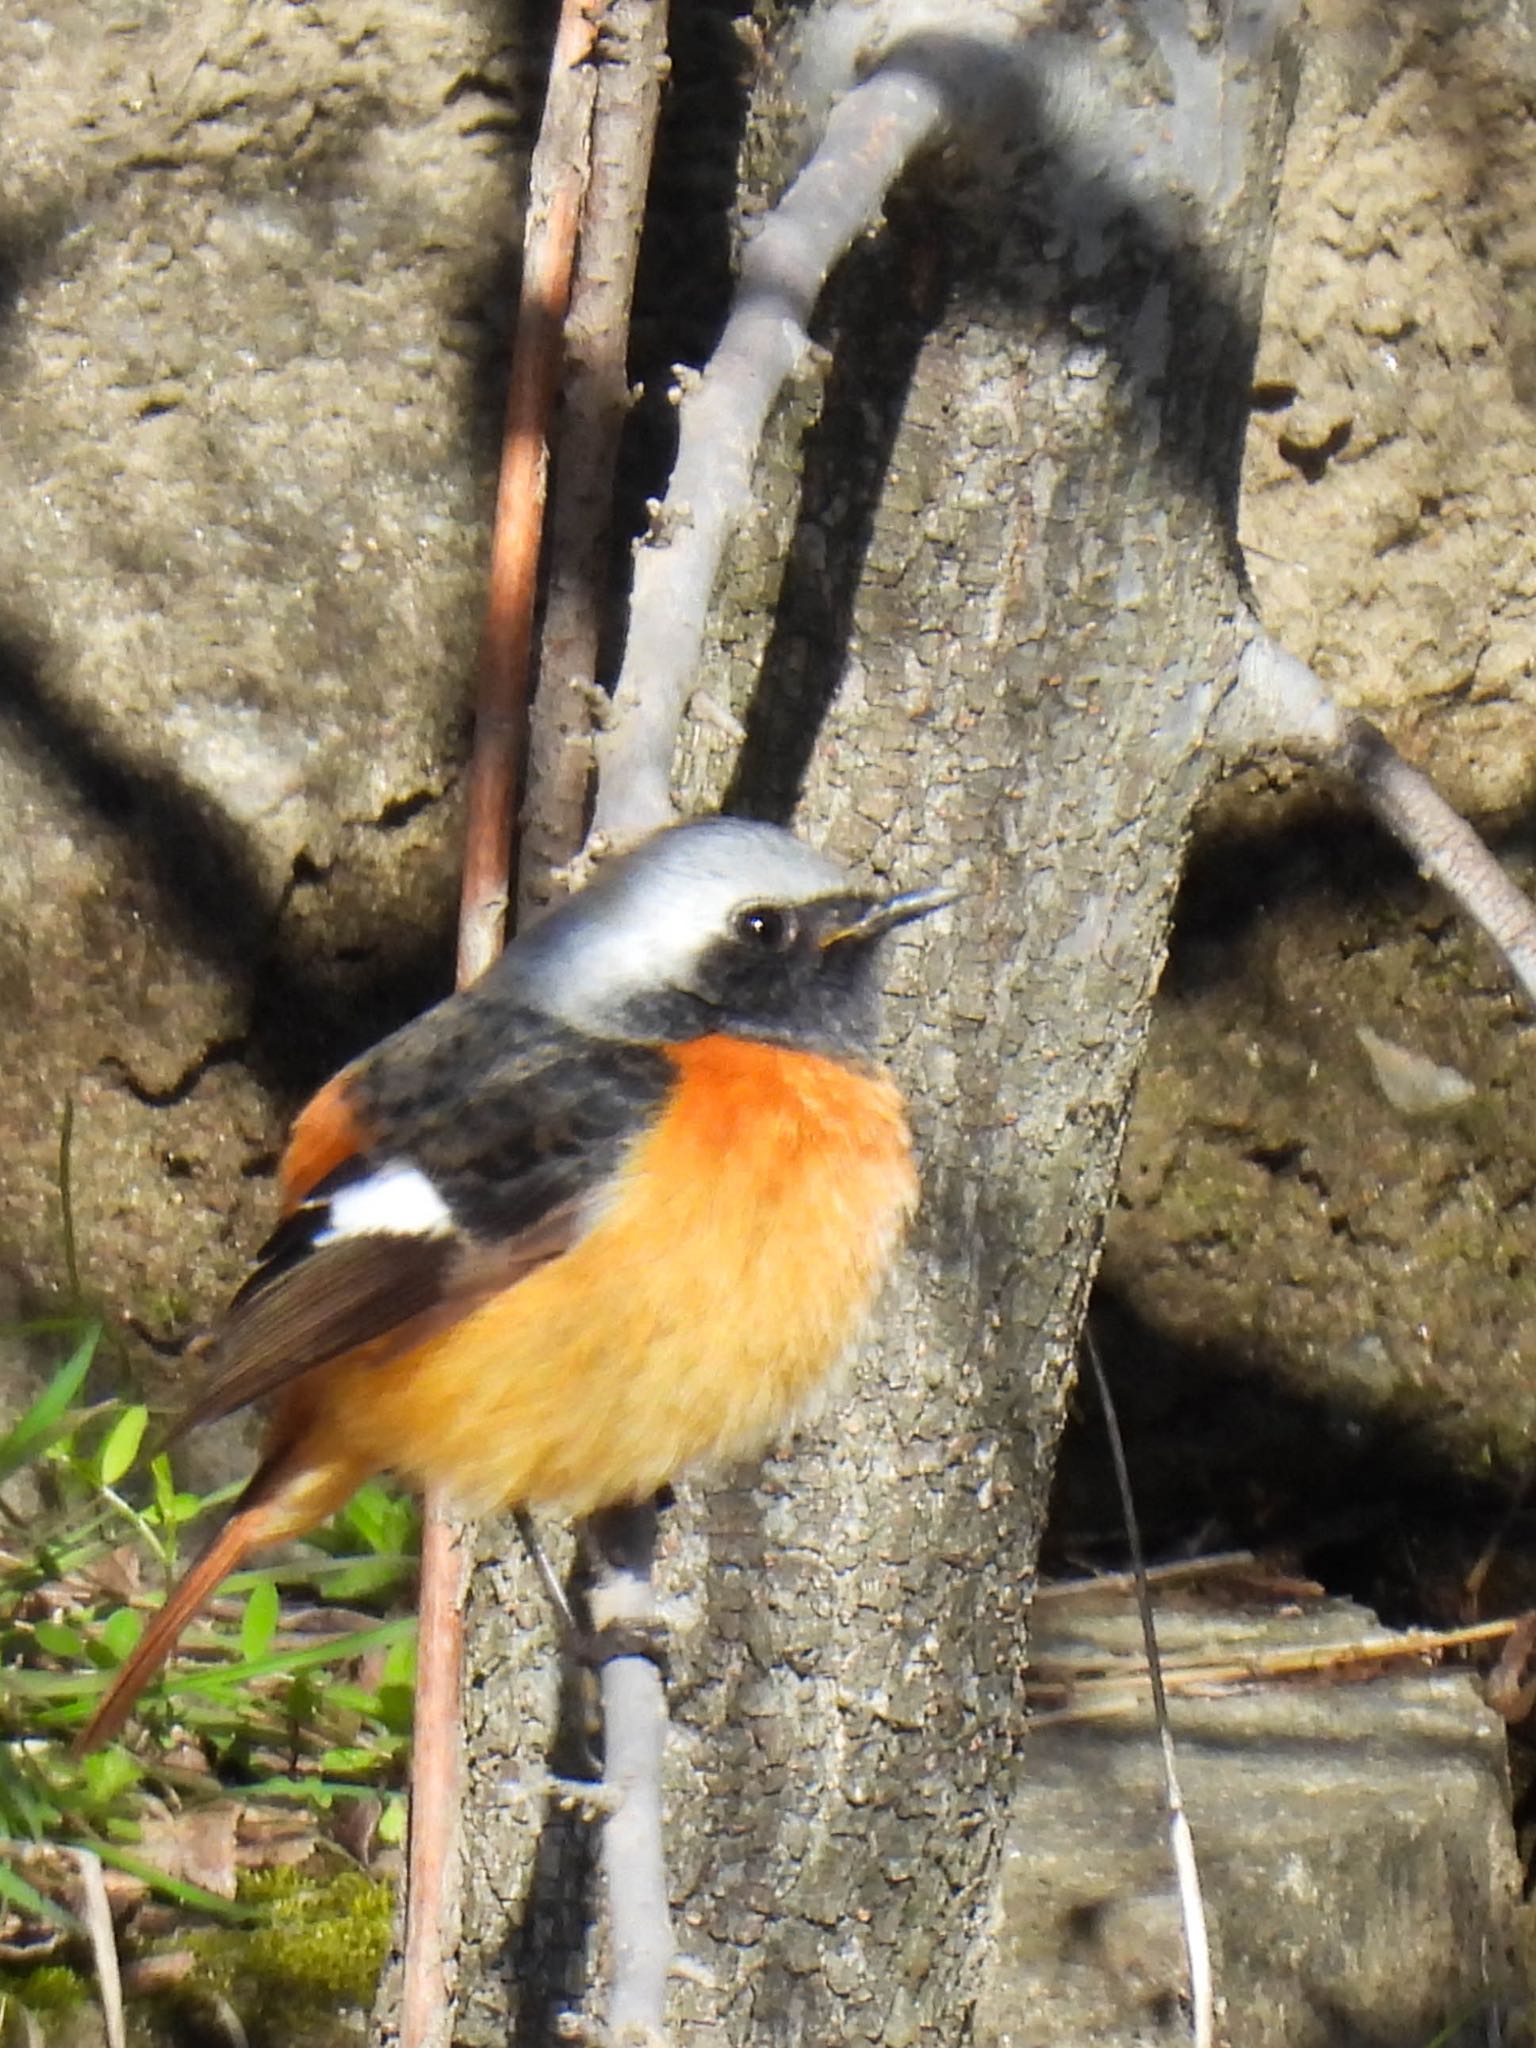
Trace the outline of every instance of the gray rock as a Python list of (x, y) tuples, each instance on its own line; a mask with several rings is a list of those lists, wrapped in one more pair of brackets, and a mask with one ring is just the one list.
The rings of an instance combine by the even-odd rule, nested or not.
[[(1487, 2017), (1522, 1996), (1514, 1955), (1520, 1911), (1503, 1730), (1466, 1672), (1399, 1663), (1346, 1666), (1330, 1675), (1272, 1680), (1171, 1702), (1180, 1773), (1211, 1929), (1220, 2039), (1229, 2048), (1287, 2048), (1488, 2039)], [(1142, 1657), (1139, 1625), (1125, 1593), (1038, 1602), (1032, 1622), (1033, 1673), (1062, 1682), (1064, 1715), (1034, 1728), (1006, 1852), (997, 1961), (976, 2039), (988, 2048), (1119, 2048), (1189, 2040), (1184, 1946), (1169, 1854), (1159, 1751), (1146, 1704), (1101, 1712)], [(1315, 1608), (1224, 1611), (1187, 1592), (1159, 1597), (1159, 1636), (1168, 1672), (1389, 1636), (1367, 1612), (1342, 1602)]]

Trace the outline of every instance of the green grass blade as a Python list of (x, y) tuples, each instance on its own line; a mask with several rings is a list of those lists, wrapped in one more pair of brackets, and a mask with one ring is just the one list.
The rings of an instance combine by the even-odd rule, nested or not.
[(161, 1686), (166, 1697), (178, 1697), (183, 1691), (221, 1692), (271, 1676), (287, 1676), (352, 1659), (376, 1648), (389, 1648), (415, 1631), (415, 1618), (407, 1615), (373, 1627), (326, 1639), (307, 1648), (278, 1650), (263, 1656), (215, 1666), (203, 1666), (183, 1674), (173, 1673)]
[(102, 1333), (100, 1324), (90, 1324), (73, 1354), (58, 1370), (38, 1398), (0, 1442), (0, 1485), (43, 1450), (58, 1434), (92, 1363)]

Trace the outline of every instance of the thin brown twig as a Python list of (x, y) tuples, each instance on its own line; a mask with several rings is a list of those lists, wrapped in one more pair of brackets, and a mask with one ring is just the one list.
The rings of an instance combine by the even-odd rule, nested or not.
[(556, 449), (548, 570), (535, 694), (529, 720), (527, 785), (517, 877), (520, 919), (555, 895), (586, 832), (602, 621), (607, 608), (614, 483), (622, 427), (632, 401), (628, 370), (628, 330), (666, 57), (667, 0), (609, 0), (592, 122), (591, 162), (565, 327), (564, 374)]
[[(1302, 1645), (1221, 1658), (1202, 1653), (1184, 1657), (1165, 1651), (1162, 1657), (1162, 1682), (1169, 1695), (1192, 1696), (1218, 1693), (1277, 1680), (1343, 1675), (1407, 1660), (1421, 1661), (1449, 1651), (1504, 1640), (1521, 1625), (1517, 1616), (1445, 1631), (1423, 1630), (1346, 1643)], [(1148, 1701), (1150, 1686), (1145, 1659), (1130, 1656), (1106, 1666), (1067, 1665), (1066, 1660), (1037, 1660), (1037, 1681), (1026, 1690), (1069, 1691), (1073, 1703), (1030, 1715), (1032, 1726), (1058, 1725), (1132, 1712)]]
[(457, 1947), (460, 1904), (460, 1797), (462, 1782), (462, 1691), (463, 1605), (471, 1557), (468, 1533), (445, 1498), (434, 1492), (424, 1506), (418, 1600), (418, 1657), (413, 1726), (406, 1911), (399, 2039), (400, 2048), (444, 2048), (448, 2038), (448, 1959)]
[[(530, 721), (528, 786), (517, 880), (520, 912), (533, 911), (569, 882), (585, 833), (592, 772), (597, 673), (619, 438), (629, 405), (628, 326), (665, 60), (666, 0), (609, 0), (592, 128), (592, 161), (566, 326), (566, 374), (557, 447), (550, 558), (537, 688)], [(654, 1660), (627, 1654), (606, 1661), (600, 1679), (604, 1740), (602, 1858), (606, 1879), (610, 1963), (605, 2037), (618, 2041), (661, 2041), (672, 1942), (662, 1835), (661, 1764), (667, 1716), (663, 1683)], [(656, 1512), (651, 1506), (610, 1510), (589, 1519), (582, 1532), (594, 1573), (589, 1609), (596, 1626), (651, 1621)]]
[(460, 987), (478, 978), (501, 948), (516, 850), (515, 808), (527, 722), (533, 625), (545, 496), (548, 421), (559, 372), (561, 343), (588, 160), (597, 70), (586, 62), (596, 36), (587, 0), (563, 0), (543, 120), (532, 159), (523, 269), (492, 540), (487, 611), (482, 639), (474, 750), (470, 771), (458, 968)]
[[(596, 36), (586, 0), (562, 0), (540, 133), (532, 158), (522, 274), (492, 544), (468, 794), (458, 965), (461, 988), (479, 978), (503, 944), (515, 852), (515, 807), (526, 725), (533, 620), (543, 522), (548, 419), (559, 369), (560, 333), (568, 294), (586, 162), (595, 81), (587, 59)], [(463, 1602), (469, 1559), (468, 1534), (442, 1493), (431, 1491), (424, 1508), (408, 1880), (399, 2048), (437, 2048), (449, 2038), (448, 1960), (457, 1942), (462, 1751)]]

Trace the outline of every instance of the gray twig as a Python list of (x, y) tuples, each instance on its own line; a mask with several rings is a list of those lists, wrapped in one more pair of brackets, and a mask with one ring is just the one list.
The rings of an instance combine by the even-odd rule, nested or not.
[(1423, 872), (1435, 879), (1499, 950), (1531, 1009), (1536, 1011), (1536, 909), (1505, 872), (1478, 833), (1448, 803), (1425, 775), (1405, 761), (1372, 722), (1358, 716), (1348, 721), (1339, 759), (1377, 816), (1412, 855)]
[(1247, 745), (1280, 745), (1319, 761), (1348, 777), (1372, 810), (1428, 877), (1436, 880), (1500, 952), (1531, 1010), (1536, 1011), (1536, 907), (1509, 878), (1477, 831), (1452, 808), (1425, 775), (1405, 761), (1370, 720), (1349, 714), (1336, 703), (1326, 683), (1306, 664), (1260, 633), (1248, 646), (1239, 664), (1238, 685), (1224, 714), (1228, 739)]
[(607, 844), (627, 844), (670, 819), (670, 767), (683, 710), (697, 671), (708, 608), (726, 541), (750, 506), (754, 464), (769, 408), (808, 350), (807, 323), (827, 276), (854, 239), (877, 219), (890, 185), (916, 151), (935, 136), (945, 120), (948, 98), (938, 73), (898, 51), (830, 110), (821, 144), (744, 252), (736, 301), (714, 356), (680, 403), (680, 444), (669, 490), (636, 557), (629, 634), (608, 728), (596, 741), (600, 772), (592, 834)]
[[(611, 1956), (608, 2038), (635, 2047), (664, 2041), (665, 1993), (673, 1951), (662, 1835), (661, 1771), (666, 1722), (663, 1680), (655, 1661), (639, 1654), (612, 1658), (601, 1667), (607, 1815), (603, 1830), (602, 1859), (607, 1891)], [(656, 1622), (651, 1574), (657, 1525), (654, 1506), (608, 1510), (591, 1518), (585, 1530), (596, 1574), (589, 1607), (595, 1627), (645, 1627)]]

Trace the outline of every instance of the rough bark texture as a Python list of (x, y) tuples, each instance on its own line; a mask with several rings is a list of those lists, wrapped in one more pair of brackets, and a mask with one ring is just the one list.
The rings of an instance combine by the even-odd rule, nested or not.
[[(1034, 146), (914, 175), (884, 234), (855, 254), (827, 309), (825, 382), (795, 394), (764, 465), (765, 517), (740, 539), (720, 608), (709, 690), (748, 719), (741, 764), (711, 721), (691, 732), (682, 780), (690, 804), (730, 794), (750, 808), (798, 820), (859, 865), (907, 881), (950, 878), (973, 891), (962, 910), (904, 945), (892, 968), (889, 1050), (912, 1095), (927, 1188), (917, 1239), (849, 1385), (755, 1480), (685, 1488), (663, 1562), (677, 1640), (672, 1840), (683, 1948), (705, 1968), (678, 1988), (680, 2041), (949, 2043), (963, 2036), (980, 1975), (1019, 1722), (1023, 1614), (1074, 1338), (1109, 1189), (1190, 809), (1203, 780), (1199, 736), (1237, 652), (1236, 591), (1227, 536), (1284, 93), (1266, 68), (1240, 143), (1244, 181), (1214, 218), (1167, 207), (1154, 231), (1082, 160), (1043, 169)], [(540, 1697), (536, 1643), (508, 1638), (529, 1597), (499, 1569), (483, 1573), (472, 1627), (473, 1813), (482, 1867), (466, 1927), (460, 2039), (502, 2040), (514, 1997), (517, 2040), (542, 2041), (585, 1983), (578, 1931), (549, 1881), (564, 1848), (581, 1857), (580, 1825), (548, 1820), (530, 1900), (528, 1824), (539, 1754), (517, 1722)], [(1100, 52), (1128, 106), (1168, 85), (1109, 19)], [(769, 82), (753, 114), (759, 161), (787, 113)], [(528, 1915), (540, 1938), (505, 1944), (508, 1913)], [(509, 1772), (531, 1797), (507, 1802)]]

